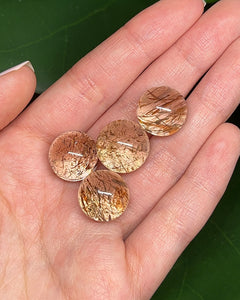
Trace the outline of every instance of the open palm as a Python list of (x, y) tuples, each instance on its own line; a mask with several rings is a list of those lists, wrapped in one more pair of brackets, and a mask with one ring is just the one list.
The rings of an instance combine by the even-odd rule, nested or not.
[[(224, 192), (239, 154), (240, 144), (239, 130), (231, 124), (223, 124), (236, 107), (240, 96), (240, 35), (239, 0), (222, 0), (204, 15), (202, 0), (162, 0), (138, 15), (111, 37), (85, 57), (17, 117), (30, 98), (35, 88), (35, 76), (27, 66), (0, 77), (1, 101), (0, 124), (2, 129), (0, 137), (0, 299), (149, 299), (181, 253), (206, 222)], [(164, 138), (152, 137), (150, 157), (140, 169), (124, 177), (130, 189), (130, 203), (126, 212), (117, 220), (107, 223), (98, 223), (87, 218), (80, 209), (77, 198), (78, 183), (65, 182), (54, 175), (48, 163), (48, 149), (53, 139), (61, 133), (70, 130), (81, 130), (96, 138), (103, 126), (115, 119), (136, 119), (136, 108), (139, 96), (147, 89), (156, 86), (167, 85), (178, 90), (186, 96), (205, 73), (206, 74), (187, 98), (189, 115), (186, 124), (176, 135)]]

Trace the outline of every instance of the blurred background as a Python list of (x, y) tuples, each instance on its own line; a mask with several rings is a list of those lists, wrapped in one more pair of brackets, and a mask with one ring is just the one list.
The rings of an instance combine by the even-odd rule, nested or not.
[[(40, 1), (24, 0), (6, 0), (0, 2), (0, 72), (23, 61), (30, 60), (35, 68), (38, 83), (34, 99), (62, 75), (76, 62), (125, 23), (137, 13), (157, 1), (151, 0), (60, 0), (44, 0)], [(152, 299), (173, 300), (214, 300), (240, 300), (240, 167), (238, 163), (225, 195), (205, 227), (184, 252)], [(240, 127), (240, 114), (239, 109), (228, 120)], [(209, 0), (205, 10), (209, 9), (215, 1)]]

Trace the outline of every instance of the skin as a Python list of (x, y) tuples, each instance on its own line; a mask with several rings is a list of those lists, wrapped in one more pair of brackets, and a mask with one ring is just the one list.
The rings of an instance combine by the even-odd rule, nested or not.
[[(240, 152), (240, 138), (239, 129), (233, 125), (224, 123), (237, 106), (240, 98), (240, 4), (239, 0), (222, 0), (203, 15), (203, 4), (201, 0), (162, 0), (138, 15), (79, 62), (25, 110), (21, 112), (31, 98), (35, 88), (35, 75), (27, 66), (0, 77), (0, 104), (3, 109), (0, 113), (0, 281), (0, 299), (149, 299), (163, 280), (181, 253), (204, 225), (216, 206), (227, 186)], [(89, 219), (82, 213), (77, 200), (78, 183), (65, 182), (55, 176), (49, 166), (47, 157), (50, 144), (57, 135), (67, 130), (81, 130), (96, 138), (101, 128), (114, 119), (135, 119), (136, 104), (140, 95), (148, 88), (161, 85), (171, 86), (186, 96), (205, 72), (204, 76), (187, 98), (189, 112), (187, 122), (177, 134), (165, 138), (151, 137), (151, 154), (146, 163), (138, 170), (124, 177), (130, 189), (131, 197), (129, 207), (122, 217), (110, 223), (98, 223)]]

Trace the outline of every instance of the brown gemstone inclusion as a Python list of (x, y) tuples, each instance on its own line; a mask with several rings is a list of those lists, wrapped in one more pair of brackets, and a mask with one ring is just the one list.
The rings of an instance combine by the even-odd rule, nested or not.
[(148, 156), (150, 147), (149, 139), (145, 131), (141, 127), (138, 123), (132, 121), (126, 120), (117, 120), (110, 123), (105, 127), (103, 128), (98, 137), (96, 145), (97, 149), (97, 154), (99, 159), (105, 167), (115, 172), (122, 173), (128, 173), (134, 171), (140, 167), (145, 161)]
[(183, 96), (177, 91), (168, 87), (163, 86), (150, 89), (145, 92), (140, 99), (137, 111), (138, 120), (142, 128), (153, 135), (160, 136), (167, 136), (171, 135), (175, 133), (182, 127), (186, 120), (187, 114), (187, 107), (186, 102)]
[(108, 170), (98, 170), (93, 172), (81, 182), (78, 193), (78, 197), (80, 205), (83, 211), (87, 216), (96, 221), (108, 221), (113, 220), (119, 217), (126, 209), (128, 204), (129, 198), (129, 191), (125, 183), (120, 175)]
[(88, 175), (89, 175), (95, 166), (98, 160), (96, 150), (96, 145), (94, 140), (84, 133), (76, 131), (69, 131), (58, 136), (53, 142), (50, 147), (49, 152), (49, 162), (55, 174), (62, 179), (69, 181), (79, 181), (83, 179)]

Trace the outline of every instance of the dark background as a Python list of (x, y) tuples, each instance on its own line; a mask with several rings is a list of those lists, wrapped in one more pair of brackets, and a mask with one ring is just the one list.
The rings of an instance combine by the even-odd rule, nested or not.
[[(47, 0), (38, 1), (26, 0), (9, 0), (0, 2), (0, 70), (4, 70), (21, 62), (27, 60), (31, 61), (35, 69), (38, 82), (37, 91), (33, 99), (55, 81), (77, 61), (111, 34), (138, 12), (157, 1), (154, 0), (130, 0)], [(211, 300), (215, 299), (222, 300), (240, 300), (240, 188), (239, 163), (238, 163), (227, 190), (212, 216), (203, 229), (183, 253), (161, 286), (155, 294), (152, 299), (173, 300)], [(240, 127), (240, 112), (239, 107), (228, 120)], [(209, 3), (206, 8), (210, 7)]]

